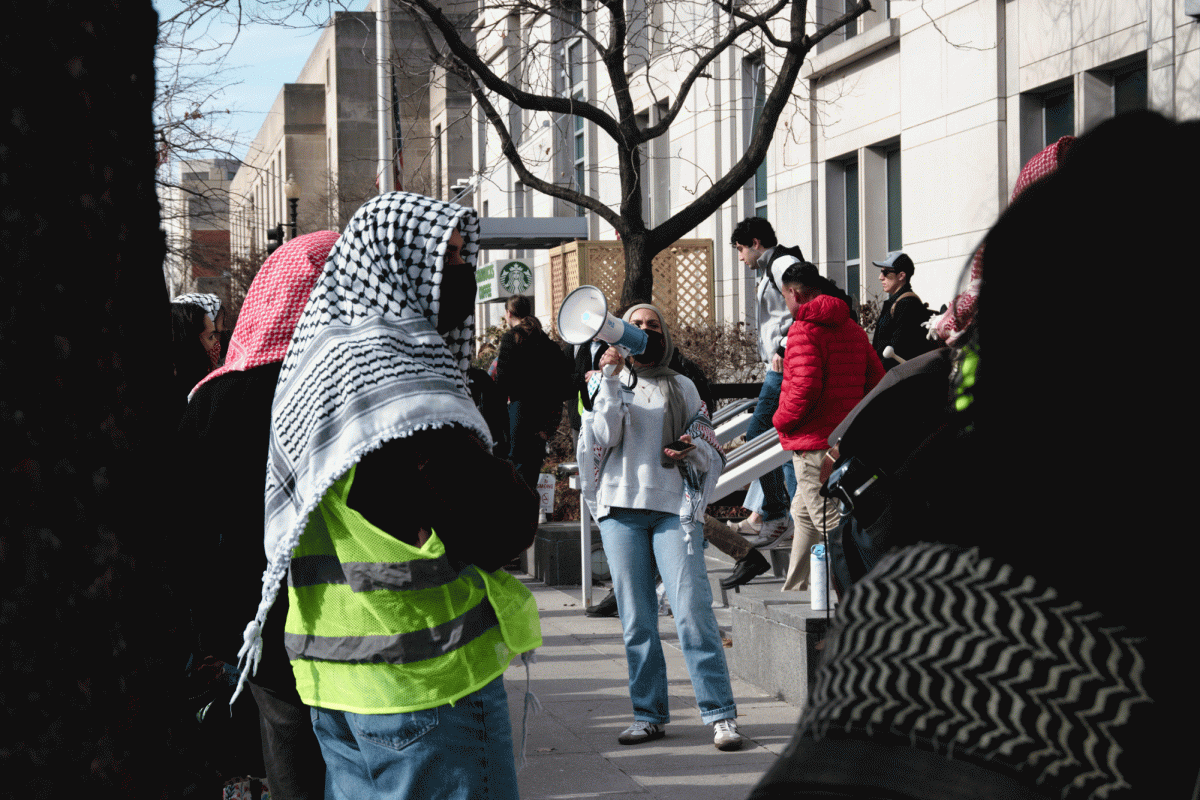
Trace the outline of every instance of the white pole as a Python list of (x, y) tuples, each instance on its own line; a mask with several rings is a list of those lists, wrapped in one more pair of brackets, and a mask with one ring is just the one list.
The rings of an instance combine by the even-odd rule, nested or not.
[(389, 74), (391, 44), (390, 27), (390, 0), (377, 0), (376, 37), (378, 113), (377, 112), (378, 148), (377, 172), (380, 194), (394, 190), (392, 171), (392, 159), (390, 130), (391, 126), (390, 113), (391, 96)]
[(581, 497), (580, 502), (580, 510), (581, 526), (580, 530), (581, 542), (581, 566), (582, 600), (584, 609), (592, 605), (592, 543), (590, 510)]

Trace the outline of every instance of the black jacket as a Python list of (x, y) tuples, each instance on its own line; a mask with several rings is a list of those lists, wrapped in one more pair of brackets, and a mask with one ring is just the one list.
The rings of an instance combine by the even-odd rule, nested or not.
[(933, 313), (912, 291), (908, 283), (900, 291), (890, 296), (884, 303), (872, 337), (872, 345), (887, 371), (901, 363), (894, 359), (884, 357), (883, 351), (889, 344), (897, 354), (907, 360), (928, 352), (937, 345), (926, 338), (927, 331), (922, 325)]

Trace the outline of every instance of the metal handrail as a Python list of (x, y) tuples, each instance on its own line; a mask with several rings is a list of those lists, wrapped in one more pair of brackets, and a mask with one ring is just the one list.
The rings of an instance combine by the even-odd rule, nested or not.
[(712, 495), (708, 499), (709, 503), (718, 501), (771, 471), (787, 463), (791, 457), (791, 452), (783, 449), (779, 441), (778, 432), (772, 428), (754, 439), (739, 446), (728, 454), (725, 468)]
[[(709, 501), (717, 502), (790, 460), (791, 453), (782, 449), (777, 431), (771, 428), (752, 440), (744, 443), (728, 453), (725, 468)], [(580, 507), (581, 602), (585, 608), (592, 604), (591, 555), (591, 516), (586, 504), (581, 497)], [(725, 415), (725, 422), (717, 434), (720, 442), (722, 434), (741, 427), (729, 440), (744, 432), (751, 415), (743, 413), (754, 405), (755, 399), (731, 405), (737, 410)], [(559, 477), (572, 477), (574, 485), (578, 486), (579, 463), (565, 462), (558, 466)], [(746, 419), (737, 419), (742, 413)]]
[(719, 444), (723, 446), (745, 433), (752, 420), (752, 412), (757, 402), (757, 398), (751, 398), (734, 403), (722, 409), (713, 419), (714, 432)]
[(712, 418), (712, 423), (714, 428), (728, 421), (742, 412), (751, 411), (757, 403), (757, 397), (743, 399), (735, 403), (732, 403), (720, 409)]

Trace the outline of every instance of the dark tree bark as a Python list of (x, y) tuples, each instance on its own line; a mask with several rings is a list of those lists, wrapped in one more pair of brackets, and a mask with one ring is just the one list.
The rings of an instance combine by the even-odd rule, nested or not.
[(154, 191), (153, 102), (156, 17), (150, 1), (44, 0), (8, 4), (2, 35), (6, 81), (0, 152), (3, 206), (0, 341), (0, 420), (5, 460), (0, 558), (0, 632), (6, 653), (0, 661), (0, 769), (6, 794), (24, 797), (186, 797), (196, 780), (184, 765), (176, 736), (185, 727), (176, 713), (184, 650), (175, 630), (185, 621), (171, 591), (172, 524), (167, 506), (166, 449), (176, 414), (170, 395), (168, 300), (162, 273), (164, 246)]

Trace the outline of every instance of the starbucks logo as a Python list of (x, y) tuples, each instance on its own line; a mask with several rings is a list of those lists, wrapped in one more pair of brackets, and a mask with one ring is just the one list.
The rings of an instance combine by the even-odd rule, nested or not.
[(524, 294), (532, 284), (532, 271), (525, 263), (518, 261), (511, 261), (502, 267), (500, 273), (500, 282), (505, 291), (511, 294)]

